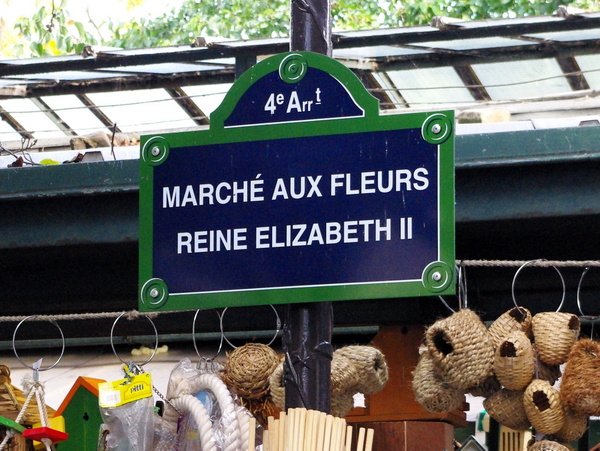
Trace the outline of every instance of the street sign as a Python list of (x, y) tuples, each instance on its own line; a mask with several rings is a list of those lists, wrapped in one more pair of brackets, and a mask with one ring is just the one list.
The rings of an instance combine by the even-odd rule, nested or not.
[(378, 102), (347, 67), (325, 56), (305, 51), (275, 55), (255, 65), (236, 81), (217, 110), (212, 114), (209, 130), (143, 136), (141, 142), (140, 175), (140, 264), (139, 307), (141, 311), (191, 309), (264, 304), (442, 295), (454, 293), (454, 154), (453, 113), (448, 111), (404, 114), (379, 114)]

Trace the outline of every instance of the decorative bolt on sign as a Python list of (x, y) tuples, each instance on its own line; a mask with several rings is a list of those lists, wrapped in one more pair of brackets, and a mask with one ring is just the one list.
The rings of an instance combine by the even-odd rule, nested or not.
[(141, 141), (140, 176), (140, 265), (139, 307), (141, 311), (189, 309), (264, 304), (442, 295), (454, 293), (454, 155), (453, 112), (442, 112), (379, 115), (378, 103), (348, 68), (325, 56), (305, 51), (272, 56), (247, 71), (231, 88), (220, 107), (212, 114), (209, 130), (144, 136)]

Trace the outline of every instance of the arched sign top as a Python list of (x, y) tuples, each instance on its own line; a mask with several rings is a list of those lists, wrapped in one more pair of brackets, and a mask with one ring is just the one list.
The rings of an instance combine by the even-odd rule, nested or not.
[(242, 75), (234, 84), (219, 107), (211, 116), (211, 129), (230, 128), (350, 118), (364, 118), (378, 116), (379, 105), (377, 99), (369, 94), (355, 74), (342, 64), (326, 56), (309, 52), (291, 52), (272, 56), (257, 64)]

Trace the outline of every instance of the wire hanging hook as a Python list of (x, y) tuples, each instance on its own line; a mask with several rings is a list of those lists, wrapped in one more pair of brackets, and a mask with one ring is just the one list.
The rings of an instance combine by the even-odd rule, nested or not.
[[(120, 357), (115, 348), (114, 341), (114, 330), (117, 323), (124, 315), (130, 314), (130, 312), (122, 312), (115, 320), (111, 328), (110, 337), (110, 342), (114, 355), (124, 364), (129, 366), (132, 365), (141, 369), (141, 368), (152, 360), (156, 354), (158, 346), (158, 341), (159, 341), (157, 328), (152, 320), (149, 316), (145, 315), (138, 315), (147, 319), (150, 323), (153, 329), (155, 337), (155, 345), (152, 353), (147, 360), (140, 364), (136, 364), (131, 361), (130, 362), (126, 362)], [(135, 319), (132, 314), (130, 319)]]
[(198, 363), (198, 368), (200, 368), (201, 362), (205, 364), (207, 369), (210, 369), (208, 365), (213, 366), (211, 365), (221, 352), (224, 340), (224, 337), (222, 325), (222, 315), (216, 310), (214, 310), (217, 315), (219, 319), (220, 328), (220, 332), (221, 332), (219, 345), (217, 351), (213, 356), (209, 358), (202, 356), (198, 348), (196, 338), (196, 323), (200, 310), (199, 308), (195, 313), (193, 321), (192, 330), (192, 335), (193, 343), (196, 353), (200, 359)]
[(581, 317), (587, 319), (591, 320), (591, 324), (590, 339), (593, 339), (594, 331), (594, 327), (596, 322), (599, 318), (599, 316), (589, 315), (583, 312), (580, 294), (584, 278), (591, 268), (589, 265), (583, 271), (579, 280), (577, 288), (576, 297), (577, 304)]
[(39, 381), (39, 372), (49, 370), (57, 366), (62, 359), (65, 349), (65, 338), (62, 329), (55, 320), (47, 320), (59, 330), (61, 337), (62, 345), (61, 352), (57, 360), (52, 365), (45, 367), (41, 366), (41, 359), (37, 361), (31, 366), (25, 363), (18, 354), (16, 346), (16, 339), (18, 330), (25, 321), (36, 319), (39, 315), (32, 315), (27, 317), (26, 317), (19, 322), (15, 328), (13, 335), (12, 342), (13, 351), (17, 359), (23, 366), (32, 370), (33, 372), (33, 377), (35, 381)]
[[(273, 305), (270, 305), (274, 312), (276, 317), (276, 330), (274, 335), (267, 345), (268, 347), (274, 342), (278, 335), (281, 330), (281, 321), (278, 313), (276, 309)], [(223, 319), (228, 308), (227, 306), (222, 312), (220, 318), (220, 326), (221, 334), (224, 340), (233, 348), (237, 348), (237, 346), (233, 345), (226, 335), (224, 331)]]
[(551, 265), (544, 265), (545, 259), (537, 259), (528, 261), (521, 265), (516, 272), (513, 278), (511, 288), (512, 299), (515, 306), (522, 315), (523, 313), (517, 302), (515, 293), (516, 281), (520, 272), (528, 265), (533, 265), (541, 267), (552, 267), (556, 271), (560, 278), (562, 285), (562, 298), (556, 312), (559, 312), (562, 308), (565, 300), (566, 294), (566, 286), (564, 278), (562, 274), (559, 269), (555, 266)]

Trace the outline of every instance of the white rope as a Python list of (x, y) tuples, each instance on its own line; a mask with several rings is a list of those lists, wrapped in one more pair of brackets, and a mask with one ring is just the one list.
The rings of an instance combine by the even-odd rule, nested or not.
[[(202, 443), (216, 440), (214, 429), (209, 417), (208, 422), (198, 406), (203, 404), (198, 399), (191, 395), (199, 392), (208, 390), (214, 394), (221, 411), (221, 423), (223, 427), (222, 433), (224, 440), (222, 447), (222, 451), (246, 451), (247, 449), (241, 448), (242, 444), (241, 432), (236, 407), (233, 399), (226, 385), (222, 382), (220, 378), (214, 374), (204, 374), (192, 379), (182, 379), (175, 392), (177, 397), (171, 398), (171, 403), (178, 409), (183, 408), (182, 412), (198, 415), (199, 419), (196, 421), (199, 428), (202, 426), (197, 421), (203, 421), (212, 428), (210, 432), (206, 431), (206, 436), (201, 438)], [(205, 411), (207, 410), (202, 406)]]
[(241, 444), (240, 450), (244, 451), (248, 450), (248, 445), (250, 434), (250, 420), (249, 413), (246, 408), (245, 408), (239, 404), (236, 404), (236, 412), (239, 426), (240, 434), (240, 438)]
[(529, 266), (542, 267), (600, 267), (600, 261), (596, 260), (551, 260), (539, 259), (537, 260), (458, 260), (455, 262), (459, 265), (475, 267), (520, 267), (526, 264)]
[(198, 399), (191, 395), (187, 394), (183, 394), (177, 398), (171, 400), (171, 403), (180, 411), (191, 415), (195, 422), (200, 437), (201, 445), (201, 449), (204, 451), (217, 451), (217, 445), (214, 432), (210, 416), (203, 404)]

